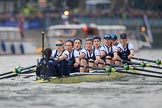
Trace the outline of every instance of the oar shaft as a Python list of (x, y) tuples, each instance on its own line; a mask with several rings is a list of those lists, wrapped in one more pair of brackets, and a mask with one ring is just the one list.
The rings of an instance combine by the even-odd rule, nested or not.
[(86, 68), (90, 68), (98, 70), (103, 70), (105, 69), (101, 69), (97, 67), (93, 67), (85, 65), (80, 65), (80, 67)]
[(158, 66), (156, 66), (150, 65), (149, 67), (155, 68), (162, 69), (162, 67)]
[(133, 57), (132, 59), (144, 61), (150, 62), (154, 63), (158, 65), (162, 64), (162, 61), (158, 59), (156, 60), (151, 60), (140, 58)]
[(19, 74), (28, 74), (36, 72), (33, 70), (27, 70), (29, 71), (25, 71)]
[(142, 67), (150, 67), (160, 69), (162, 69), (162, 67), (158, 66), (154, 66), (146, 63), (140, 62), (142, 63), (133, 62), (125, 60), (122, 61), (132, 64), (139, 65)]
[[(20, 74), (25, 74), (34, 73), (36, 71), (32, 70), (29, 70), (22, 72), (18, 74), (19, 73), (14, 73), (10, 75), (10, 74), (6, 76), (0, 77), (0, 81), (2, 79), (14, 77), (19, 75)], [(11, 71), (11, 73), (12, 73), (12, 72)]]
[[(123, 73), (135, 75), (138, 75), (151, 77), (158, 78), (162, 78), (162, 76), (153, 75), (140, 73), (135, 72), (137, 73), (134, 72), (126, 71), (118, 69), (114, 72)], [(84, 66), (86, 68), (92, 68), (94, 67)], [(107, 71), (106, 70), (106, 69), (101, 69), (103, 70)], [(99, 69), (100, 71), (100, 68), (98, 68)], [(112, 72), (112, 71), (111, 70), (111, 72)]]
[(0, 78), (0, 81), (2, 79), (14, 77), (19, 75), (17, 74), (11, 74), (13, 75), (8, 75)]
[(153, 62), (154, 64), (155, 60), (151, 60), (140, 58), (132, 57), (132, 59), (144, 61), (151, 62)]
[(124, 73), (128, 74), (137, 75), (145, 76), (157, 78), (162, 78), (162, 76), (159, 76), (147, 74), (137, 73), (125, 71), (119, 70), (116, 71), (119, 73)]
[[(134, 69), (132, 70), (136, 70), (143, 71), (151, 73), (162, 74), (162, 72), (152, 71), (153, 70), (140, 69), (133, 66), (130, 66)], [(114, 65), (116, 64), (110, 64), (106, 63), (106, 65), (108, 65), (118, 67), (124, 68), (124, 66)], [(149, 66), (152, 67), (157, 67), (155, 66)], [(138, 64), (137, 62), (136, 64)], [(129, 69), (128, 68), (128, 70), (129, 70)]]
[(36, 67), (36, 65), (34, 65), (32, 66), (27, 67), (21, 69), (23, 70), (30, 69)]
[(0, 76), (2, 76), (13, 73), (16, 73), (16, 69), (19, 69), (20, 73), (21, 73), (22, 70), (30, 69), (36, 67), (36, 65), (32, 65), (34, 66), (31, 66), (23, 68), (16, 68), (12, 71), (0, 74)]
[(27, 78), (35, 76), (36, 75), (29, 75), (22, 78)]
[[(157, 76), (157, 75), (143, 74), (143, 73), (138, 73), (136, 72), (136, 73), (135, 72), (125, 71), (120, 69), (116, 69), (114, 72), (118, 72), (118, 73), (126, 73), (126, 74), (132, 74), (132, 75), (141, 75), (142, 76), (154, 77), (154, 78), (162, 78), (162, 76)], [(94, 67), (84, 66), (85, 68), (93, 68)], [(142, 70), (142, 69), (134, 68), (138, 70)], [(101, 70), (105, 70), (106, 73), (106, 69), (101, 69)], [(100, 68), (96, 68), (100, 70)], [(154, 71), (153, 72), (151, 71), (149, 71), (153, 73)], [(120, 67), (123, 67), (123, 66), (120, 66)], [(113, 71), (111, 70), (112, 73)], [(111, 68), (112, 69), (112, 68)]]
[(146, 72), (151, 73), (162, 74), (162, 72), (158, 72), (150, 70), (143, 69), (135, 68), (134, 66), (134, 70), (137, 70)]
[(9, 72), (0, 74), (0, 76), (1, 76), (13, 73), (12, 71)]

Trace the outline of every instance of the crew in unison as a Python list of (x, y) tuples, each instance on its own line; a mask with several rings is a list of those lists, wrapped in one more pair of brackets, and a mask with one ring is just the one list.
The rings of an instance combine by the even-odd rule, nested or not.
[[(130, 61), (134, 54), (134, 48), (132, 44), (128, 42), (128, 38), (126, 33), (122, 33), (118, 36), (120, 36), (120, 40), (118, 40), (118, 38), (117, 34), (105, 34), (103, 37), (104, 44), (102, 45), (101, 46), (102, 40), (101, 36), (93, 36), (86, 38), (85, 43), (85, 48), (82, 48), (82, 42), (84, 42), (81, 38), (77, 38), (65, 40), (65, 43), (64, 42), (62, 39), (57, 39), (55, 42), (55, 49), (52, 50), (52, 54), (51, 56), (57, 65), (57, 69), (55, 70), (55, 74), (58, 76), (62, 77), (63, 76), (68, 76), (71, 74), (69, 73), (80, 72), (94, 72), (94, 70), (90, 68), (86, 68), (86, 66), (92, 67), (96, 66), (94, 67), (102, 68), (106, 66), (106, 64), (120, 64), (119, 61), (120, 60), (126, 60)], [(39, 77), (39, 72), (38, 75)]]

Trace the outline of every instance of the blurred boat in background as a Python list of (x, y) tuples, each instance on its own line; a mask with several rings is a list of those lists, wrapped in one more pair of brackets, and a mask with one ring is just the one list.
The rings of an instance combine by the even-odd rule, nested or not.
[(129, 37), (129, 43), (130, 41), (133, 45), (134, 43), (135, 50), (139, 50), (139, 49), (144, 47), (151, 48), (151, 43), (150, 43), (146, 41), (140, 40), (142, 39), (137, 37), (139, 36), (137, 34), (129, 33), (126, 27), (127, 26), (121, 25), (97, 25), (92, 23), (92, 24), (87, 25), (85, 24), (75, 24), (59, 25), (55, 25), (49, 26), (49, 28), (47, 30), (47, 37), (46, 35), (48, 46), (51, 47), (53, 49), (55, 48), (53, 44), (54, 44), (55, 40), (59, 39), (60, 38), (64, 40), (71, 39), (73, 39), (77, 37), (81, 38), (83, 42), (82, 47), (85, 47), (85, 40), (87, 37), (99, 35), (101, 37), (102, 43), (103, 45), (103, 36), (108, 33), (110, 34), (114, 33), (118, 35), (118, 40), (120, 35), (120, 34), (125, 32), (128, 33)]

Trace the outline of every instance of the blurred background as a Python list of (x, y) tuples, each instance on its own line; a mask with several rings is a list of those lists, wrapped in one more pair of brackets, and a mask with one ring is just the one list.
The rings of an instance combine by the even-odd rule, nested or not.
[[(123, 25), (126, 27), (126, 31), (129, 35), (133, 35), (136, 40), (142, 40), (151, 45), (150, 49), (151, 48), (162, 48), (162, 1), (160, 0), (0, 0), (0, 28), (7, 27), (18, 27), (20, 30), (20, 37), (19, 41), (25, 38), (27, 40), (34, 40), (35, 44), (36, 44), (36, 48), (41, 47), (41, 30), (48, 30), (48, 26), (49, 27), (53, 25), (68, 24), (74, 23), (72, 24), (81, 24), (83, 23), (87, 25), (92, 23), (98, 25)], [(4, 53), (8, 49), (5, 45), (6, 40), (2, 38), (7, 38), (3, 35), (8, 33), (1, 33), (1, 48), (2, 47), (0, 51)], [(20, 45), (21, 53), (24, 53), (24, 47), (21, 42)], [(14, 47), (10, 44), (10, 48), (12, 53), (15, 51)], [(31, 49), (31, 45), (27, 45), (26, 49)]]

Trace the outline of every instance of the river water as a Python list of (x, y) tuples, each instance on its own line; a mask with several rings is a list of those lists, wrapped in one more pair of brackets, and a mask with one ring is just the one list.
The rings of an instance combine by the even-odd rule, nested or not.
[[(25, 78), (21, 77), (18, 77), (10, 79), (6, 79), (0, 80), (0, 108), (85, 108), (125, 108), (162, 108), (162, 79), (145, 77), (126, 77), (116, 81), (92, 82), (86, 82), (74, 84), (42, 84), (34, 82), (34, 78), (30, 77), (31, 78)], [(25, 55), (21, 56), (1, 56), (0, 59), (1, 63), (0, 68), (0, 74), (11, 70), (19, 66), (28, 66), (36, 64), (36, 59), (42, 57), (39, 55)], [(144, 51), (137, 52), (135, 56), (138, 57), (152, 59), (158, 59), (156, 58), (162, 59), (162, 50), (142, 50)]]

